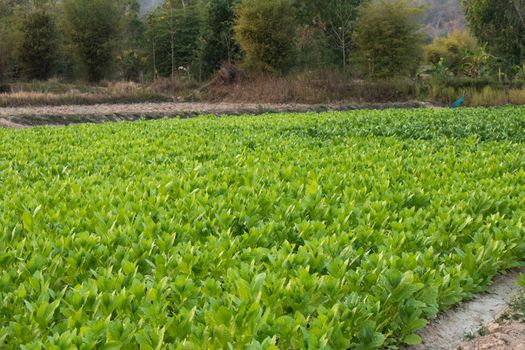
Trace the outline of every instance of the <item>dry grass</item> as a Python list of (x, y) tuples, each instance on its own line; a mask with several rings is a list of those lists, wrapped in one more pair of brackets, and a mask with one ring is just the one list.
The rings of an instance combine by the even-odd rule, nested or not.
[(516, 88), (506, 91), (502, 88), (498, 87), (486, 86), (480, 89), (471, 87), (462, 89), (458, 88), (438, 86), (432, 86), (429, 91), (428, 95), (428, 99), (446, 105), (450, 105), (451, 104), (462, 96), (465, 96), (465, 105), (472, 107), (493, 106), (510, 105), (508, 104), (519, 105), (525, 105), (525, 88)]
[(151, 102), (167, 102), (173, 100), (169, 97), (152, 92), (146, 92), (123, 94), (91, 93), (75, 93), (73, 92), (60, 94), (32, 92), (17, 92), (19, 93), (0, 94), (0, 107), (33, 106), (48, 106), (71, 105), (88, 105), (114, 103), (128, 103)]
[(83, 84), (65, 84), (54, 81), (44, 82), (18, 83), (10, 87), (13, 92), (0, 94), (0, 107), (33, 106), (82, 105), (87, 105), (113, 103), (165, 102), (172, 101), (171, 97), (135, 83), (125, 82), (116, 82), (106, 83), (99, 86), (94, 86)]
[(510, 104), (521, 105), (525, 105), (525, 88), (523, 88), (518, 90), (519, 89), (511, 90), (509, 93), (509, 100)]
[(268, 75), (260, 75), (243, 78), (236, 81), (232, 84), (225, 84), (221, 81), (208, 87), (204, 95), (205, 99), (216, 101), (256, 103), (303, 103), (310, 104), (351, 102), (355, 103), (370, 102), (400, 102), (415, 99), (416, 89), (413, 83), (409, 81), (362, 81), (352, 80), (348, 73), (331, 70), (326, 71), (305, 73), (283, 77)]
[(525, 87), (517, 87), (507, 92), (500, 88), (490, 86), (461, 88), (448, 85), (416, 83), (410, 80), (387, 80), (375, 81), (353, 80), (348, 73), (331, 70), (304, 73), (285, 76), (260, 75), (250, 76), (234, 67), (225, 67), (223, 73), (210, 83), (200, 87), (198, 83), (188, 78), (170, 79), (160, 79), (147, 86), (130, 82), (103, 82), (96, 86), (83, 83), (65, 83), (55, 80), (19, 83), (11, 85), (11, 93), (0, 93), (0, 107), (77, 105), (154, 102), (191, 101), (284, 104), (375, 103), (402, 102), (420, 99), (448, 106), (464, 94), (467, 106), (489, 106), (511, 104), (525, 104)]
[(173, 80), (166, 78), (160, 78), (155, 81), (148, 86), (153, 91), (162, 94), (173, 96), (178, 100), (184, 100), (187, 96), (192, 94), (196, 90), (200, 87), (199, 83), (192, 79), (186, 78), (181, 78)]

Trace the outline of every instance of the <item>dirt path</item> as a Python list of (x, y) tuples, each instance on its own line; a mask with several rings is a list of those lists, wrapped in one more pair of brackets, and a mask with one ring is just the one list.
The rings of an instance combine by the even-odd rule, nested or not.
[(246, 104), (216, 103), (218, 104), (196, 103), (142, 103), (138, 104), (116, 104), (82, 105), (49, 106), (27, 107), (16, 107), (0, 108), (0, 116), (7, 117), (25, 115), (92, 115), (117, 114), (127, 114), (131, 113), (136, 114), (163, 113), (169, 114), (176, 113), (203, 112), (218, 113), (236, 111), (257, 111), (263, 109), (273, 109), (281, 111), (294, 110), (302, 111), (312, 109), (311, 105), (268, 105)]
[(405, 103), (347, 105), (339, 105), (335, 104), (325, 105), (282, 104), (200, 103), (151, 103), (129, 104), (79, 105), (0, 108), (0, 126), (9, 127), (17, 127), (41, 125), (65, 125), (77, 123), (98, 123), (124, 120), (155, 119), (178, 116), (189, 117), (201, 114), (229, 115), (248, 114), (256, 114), (276, 112), (316, 112), (332, 110), (376, 109), (395, 108), (414, 108), (429, 107), (423, 102), (407, 102)]
[(462, 343), (458, 348), (458, 350), (525, 350), (525, 323), (517, 320), (500, 319), (482, 328), (476, 338)]
[[(483, 327), (490, 324), (500, 317), (505, 310), (509, 307), (509, 303), (523, 290), (516, 282), (520, 273), (524, 273), (525, 269), (520, 269), (511, 273), (496, 278), (488, 293), (480, 296), (480, 297), (469, 302), (464, 303), (440, 316), (419, 333), (423, 340), (424, 344), (408, 348), (411, 350), (448, 350), (460, 348), (461, 343), (470, 335), (475, 335)], [(476, 347), (472, 348), (467, 346), (464, 348), (469, 350), (480, 349), (498, 349), (503, 350), (507, 349), (511, 350), (515, 347), (502, 347), (490, 348)]]

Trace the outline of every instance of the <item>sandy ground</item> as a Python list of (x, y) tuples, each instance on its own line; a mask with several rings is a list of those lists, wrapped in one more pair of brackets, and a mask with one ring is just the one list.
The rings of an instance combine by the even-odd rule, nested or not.
[[(448, 311), (440, 316), (419, 333), (423, 340), (423, 344), (408, 348), (411, 350), (443, 350), (458, 349), (465, 337), (473, 334), (477, 334), (480, 328), (493, 322), (500, 317), (508, 308), (510, 302), (523, 290), (516, 282), (519, 275), (525, 272), (525, 269), (519, 269), (508, 274), (497, 277), (487, 293), (471, 301), (464, 303), (459, 306)], [(465, 350), (483, 349), (482, 348), (470, 347), (466, 347)], [(510, 349), (515, 349), (512, 347), (505, 347), (501, 348), (494, 348), (499, 350)]]
[(500, 321), (493, 322), (484, 327), (483, 328), (480, 335), (474, 339), (463, 343), (457, 348), (461, 350), (525, 350), (525, 323), (517, 321), (507, 320), (498, 320)]

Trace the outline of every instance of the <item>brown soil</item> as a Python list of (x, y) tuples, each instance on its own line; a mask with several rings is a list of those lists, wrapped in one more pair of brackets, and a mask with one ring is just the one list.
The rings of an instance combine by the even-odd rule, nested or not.
[[(493, 322), (501, 317), (508, 308), (513, 299), (523, 290), (516, 282), (520, 274), (524, 273), (525, 269), (521, 268), (504, 275), (496, 277), (488, 292), (471, 301), (466, 302), (440, 315), (426, 327), (418, 333), (423, 338), (423, 344), (407, 348), (413, 350), (443, 350), (458, 349), (458, 348), (467, 335), (477, 334), (480, 328)], [(467, 348), (464, 350), (479, 349), (484, 349), (486, 348)], [(499, 349), (514, 349), (513, 348), (496, 348)]]
[(104, 104), (87, 106), (85, 105), (77, 105), (26, 107), (16, 107), (0, 108), (0, 116), (41, 115), (94, 115), (117, 114), (125, 114), (129, 113), (138, 114), (161, 113), (170, 114), (176, 113), (205, 112), (215, 113), (239, 111), (256, 111), (261, 108), (272, 109), (276, 109), (280, 111), (293, 110), (306, 110), (312, 107), (308, 105), (267, 105), (245, 104), (217, 103), (219, 104), (195, 103), (141, 103), (139, 104)]
[(465, 350), (525, 350), (525, 323), (512, 320), (498, 320), (500, 321), (493, 322), (484, 327), (480, 333), (483, 334), (472, 340), (460, 344), (458, 349)]
[(94, 105), (40, 106), (0, 108), (0, 126), (9, 127), (17, 127), (47, 125), (66, 125), (78, 123), (97, 123), (127, 120), (129, 121), (143, 119), (156, 119), (178, 117), (189, 117), (206, 114), (212, 114), (217, 116), (226, 115), (254, 114), (292, 112), (317, 112), (333, 110), (377, 109), (394, 108), (416, 108), (429, 107), (425, 103), (414, 101), (414, 102), (378, 104), (343, 105), (276, 104), (212, 103), (151, 103), (129, 104), (108, 104)]
[(5, 119), (0, 117), (0, 128), (26, 128), (27, 126), (16, 123), (8, 119)]

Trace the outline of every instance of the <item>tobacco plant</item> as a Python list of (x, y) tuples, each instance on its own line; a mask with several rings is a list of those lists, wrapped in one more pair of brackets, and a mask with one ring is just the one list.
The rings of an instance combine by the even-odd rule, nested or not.
[(495, 274), (522, 264), (525, 253), (525, 135), (525, 111), (522, 107), (497, 109), (364, 111), (298, 115), (290, 114), (217, 118), (213, 117), (21, 130), (0, 130), (0, 349), (366, 349), (389, 348), (421, 342), (417, 332), (441, 311), (486, 290)]

